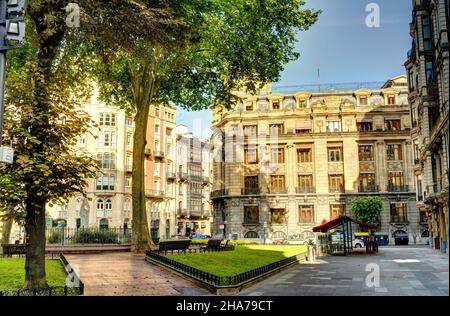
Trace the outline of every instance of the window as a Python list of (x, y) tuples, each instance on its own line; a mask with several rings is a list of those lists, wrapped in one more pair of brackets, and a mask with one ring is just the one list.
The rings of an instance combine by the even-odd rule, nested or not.
[(257, 206), (244, 206), (244, 224), (258, 224), (259, 222), (259, 207)]
[(359, 99), (359, 104), (362, 105), (366, 105), (368, 104), (368, 100), (367, 96), (360, 96)]
[(114, 191), (115, 180), (115, 176), (114, 175), (110, 175), (108, 176), (102, 176), (97, 178), (97, 190), (104, 191)]
[(246, 233), (244, 237), (245, 238), (259, 238), (259, 236), (257, 232), (253, 231), (250, 231)]
[(273, 109), (276, 110), (280, 109), (280, 102), (278, 101), (273, 101), (272, 106)]
[(254, 164), (258, 163), (258, 151), (253, 145), (252, 147), (248, 147), (244, 148), (244, 163), (247, 164)]
[(389, 172), (388, 177), (388, 190), (390, 191), (394, 191), (400, 189), (403, 185), (404, 180), (403, 173), (404, 172)]
[(282, 124), (273, 124), (269, 126), (270, 130), (270, 135), (282, 135), (284, 131), (284, 125)]
[(286, 222), (286, 210), (284, 209), (271, 209), (270, 212), (271, 218), (270, 216), (271, 222), (271, 223), (280, 224), (285, 224)]
[(306, 224), (314, 223), (314, 206), (312, 205), (299, 205), (299, 223), (308, 223)]
[(271, 162), (274, 163), (282, 164), (285, 163), (285, 159), (284, 148), (271, 148)]
[(244, 178), (244, 194), (255, 194), (259, 193), (259, 180), (258, 176), (247, 176), (245, 177)]
[(116, 126), (116, 115), (112, 113), (100, 113), (99, 116), (99, 125), (102, 126)]
[(106, 200), (106, 201), (102, 199), (98, 199), (96, 205), (96, 216), (99, 217), (112, 217), (112, 211), (113, 205), (111, 200), (109, 199)]
[(336, 132), (341, 132), (341, 121), (327, 121), (327, 132), (331, 132), (329, 133)]
[(434, 77), (434, 65), (433, 61), (426, 61), (425, 66), (425, 70), (426, 80), (427, 84), (429, 84), (433, 81)]
[(160, 112), (159, 108), (155, 108), (155, 117), (158, 118), (160, 117)]
[(126, 119), (125, 120), (125, 124), (126, 126), (130, 126), (130, 128), (133, 124), (133, 120), (128, 118)]
[(116, 158), (114, 153), (98, 153), (97, 156), (97, 160), (100, 165), (101, 168), (104, 169), (115, 169), (116, 167)]
[(387, 104), (390, 105), (395, 105), (396, 103), (396, 99), (395, 95), (388, 95), (387, 98)]
[(284, 193), (285, 189), (285, 176), (283, 175), (272, 175), (271, 178), (271, 192), (276, 193)]
[(385, 130), (388, 131), (397, 131), (401, 130), (401, 120), (399, 119), (388, 119), (390, 120), (385, 120)]
[(430, 18), (428, 17), (422, 17), (422, 29), (423, 41), (424, 47), (422, 48), (426, 51), (432, 50), (432, 34), (430, 22)]
[(299, 100), (299, 108), (306, 108), (307, 106), (307, 101), (305, 100)]
[(399, 161), (403, 160), (402, 157), (402, 145), (400, 144), (388, 144), (387, 147), (387, 160), (392, 161)]
[(335, 219), (341, 216), (345, 215), (345, 210), (344, 205), (340, 204), (331, 204), (330, 207), (330, 219)]
[(328, 147), (328, 161), (331, 162), (336, 162), (343, 161), (342, 158), (342, 147)]
[(339, 192), (344, 192), (344, 177), (341, 173), (341, 175), (329, 175), (329, 191), (330, 193)]
[(373, 151), (373, 146), (371, 145), (360, 145), (359, 148), (359, 160), (362, 161), (372, 161), (374, 160)]
[(361, 173), (359, 176), (359, 191), (362, 192), (375, 192), (377, 191), (375, 185), (375, 174), (373, 173)]
[(99, 132), (97, 142), (97, 147), (108, 147), (115, 148), (116, 146), (116, 136), (114, 132)]
[(253, 111), (253, 103), (250, 102), (246, 104), (246, 111)]
[(300, 163), (308, 163), (312, 162), (312, 149), (310, 148), (298, 148), (297, 151), (297, 162)]
[(108, 229), (109, 225), (109, 223), (107, 219), (101, 219), (99, 223), (99, 228), (102, 229)]
[(243, 127), (244, 136), (247, 138), (247, 137), (251, 137), (256, 138), (257, 134), (257, 125), (248, 125)]
[(371, 122), (359, 122), (357, 123), (358, 131), (362, 132), (366, 132), (374, 130), (373, 129), (373, 123)]
[(313, 176), (311, 175), (299, 175), (298, 178), (298, 186), (297, 193), (313, 193), (314, 191), (313, 180)]
[(126, 163), (125, 161), (126, 166), (124, 167), (126, 167), (126, 171), (131, 172), (132, 170), (132, 156), (131, 154), (127, 154), (126, 159)]
[(403, 223), (407, 222), (407, 208), (405, 203), (391, 203), (390, 208), (391, 218), (391, 222), (396, 223)]
[(126, 143), (127, 147), (127, 148), (131, 148), (132, 144), (132, 135), (131, 133), (127, 133)]

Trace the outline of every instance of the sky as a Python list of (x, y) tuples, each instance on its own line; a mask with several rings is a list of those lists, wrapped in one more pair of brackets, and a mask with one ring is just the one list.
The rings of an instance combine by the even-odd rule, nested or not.
[[(317, 69), (319, 64), (320, 72), (320, 83), (343, 83), (385, 81), (391, 78), (405, 73), (404, 64), (407, 52), (411, 47), (412, 39), (409, 35), (409, 24), (412, 19), (412, 0), (306, 0), (306, 7), (323, 10), (318, 20), (308, 31), (298, 32), (298, 42), (295, 49), (302, 54), (299, 59), (286, 65), (279, 82), (273, 83), (273, 87), (306, 84), (316, 84), (318, 80)], [(187, 125), (196, 137), (205, 138), (209, 137), (211, 133), (210, 129), (212, 116), (210, 110), (194, 112), (189, 112), (180, 108), (177, 112), (177, 123)], [(366, 7), (371, 4), (378, 5), (380, 14), (379, 27), (367, 27), (366, 22), (366, 17), (374, 11), (366, 12)]]

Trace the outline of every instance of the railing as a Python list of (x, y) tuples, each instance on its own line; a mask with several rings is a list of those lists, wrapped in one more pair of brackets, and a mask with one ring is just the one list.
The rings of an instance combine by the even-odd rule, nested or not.
[(145, 192), (146, 196), (149, 197), (157, 197), (162, 198), (164, 195), (164, 191), (151, 189), (146, 189)]
[(202, 179), (203, 183), (209, 183), (210, 182), (210, 178), (206, 176), (203, 176)]
[(165, 157), (164, 156), (164, 152), (160, 151), (154, 151), (154, 157), (161, 158)]
[(170, 171), (166, 171), (166, 178), (169, 179), (175, 179), (176, 177), (175, 173)]
[(287, 189), (285, 188), (270, 188), (269, 191), (270, 194), (287, 194)]
[(219, 189), (221, 190), (216, 190), (211, 192), (211, 198), (217, 198), (228, 195), (228, 189)]
[(184, 172), (178, 172), (178, 178), (180, 179), (187, 180), (188, 176), (188, 174)]
[(83, 295), (83, 289), (79, 287), (57, 286), (50, 287), (36, 289), (24, 290), (12, 290), (4, 289), (0, 291), (0, 297), (5, 296), (76, 296)]
[(409, 192), (409, 186), (407, 185), (388, 185), (388, 192)]
[(244, 188), (242, 189), (241, 190), (241, 195), (257, 195), (261, 194), (261, 189), (259, 188)]
[(243, 224), (246, 225), (258, 225), (260, 224), (259, 220), (248, 219), (244, 219), (244, 220)]
[(359, 186), (358, 188), (358, 192), (363, 193), (375, 192), (379, 192), (379, 186), (377, 185), (367, 185), (365, 186)]
[(187, 216), (188, 214), (188, 213), (187, 209), (178, 209), (177, 211), (177, 215), (182, 216)]
[(307, 258), (305, 254), (296, 255), (261, 267), (239, 274), (231, 276), (218, 276), (192, 267), (153, 252), (147, 252), (146, 257), (148, 259), (156, 261), (186, 275), (203, 282), (217, 287), (224, 286), (232, 286), (241, 284), (271, 272), (299, 261), (299, 260)]
[(314, 193), (316, 192), (315, 187), (297, 187), (296, 189), (296, 193), (299, 194)]
[(391, 222), (394, 223), (407, 223), (408, 221), (406, 216), (401, 216), (391, 215)]
[(120, 228), (69, 228), (66, 227), (62, 228), (46, 228), (46, 240), (47, 244), (58, 245), (85, 244), (127, 244), (131, 243), (131, 229), (119, 227)]

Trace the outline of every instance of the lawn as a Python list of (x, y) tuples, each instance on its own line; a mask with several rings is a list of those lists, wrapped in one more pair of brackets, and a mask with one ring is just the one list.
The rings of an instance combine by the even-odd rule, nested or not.
[(218, 276), (232, 276), (278, 261), (303, 253), (307, 252), (307, 247), (302, 245), (296, 246), (255, 245), (247, 246), (236, 246), (234, 251), (213, 252), (205, 253), (173, 254), (166, 255), (169, 258), (184, 264)]
[[(5, 289), (12, 290), (18, 290), (22, 288), (24, 284), (24, 280), (25, 270), (24, 271), (25, 259), (23, 258), (0, 258), (0, 291)], [(50, 260), (46, 260), (46, 271), (47, 281), (49, 286), (64, 286), (66, 278), (66, 273), (60, 261), (58, 260), (52, 260), (48, 259)]]

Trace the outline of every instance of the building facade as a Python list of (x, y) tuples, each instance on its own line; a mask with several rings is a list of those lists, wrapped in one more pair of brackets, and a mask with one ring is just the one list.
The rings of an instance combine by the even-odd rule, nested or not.
[(256, 95), (240, 94), (241, 103), (232, 111), (218, 105), (213, 111), (213, 129), (212, 144), (214, 181), (212, 195), (214, 214), (214, 232), (225, 232), (226, 238), (277, 238), (311, 231), (312, 227), (343, 214), (350, 215), (351, 199), (364, 196), (378, 196), (384, 201), (384, 210), (380, 217), (381, 231), (392, 237), (396, 232), (403, 231), (417, 237), (415, 242), (426, 242), (420, 237), (426, 235), (427, 226), (422, 223), (420, 214), (415, 204), (415, 187), (412, 168), (411, 122), (409, 115), (407, 80), (404, 75), (392, 79), (371, 89), (365, 88), (310, 92), (306, 91), (283, 93), (273, 92), (269, 84)]
[(449, 220), (448, 196), (449, 192), (449, 130), (448, 126), (449, 112), (449, 43), (448, 38), (449, 0), (414, 0), (413, 5), (413, 19), (410, 25), (410, 33), (413, 39), (412, 47), (408, 54), (405, 65), (408, 75), (409, 98), (412, 126), (411, 135), (413, 144), (414, 160), (414, 173), (417, 191), (417, 206), (428, 221), (430, 236), (430, 246), (448, 254)]
[(177, 221), (177, 235), (188, 236), (192, 234), (198, 234), (211, 235), (211, 224), (212, 220), (210, 199), (211, 183), (211, 171), (210, 164), (211, 154), (209, 140), (202, 140), (193, 136), (191, 132), (183, 125), (178, 125), (175, 133), (176, 143), (176, 159), (175, 164), (176, 170), (172, 170), (176, 178), (176, 199)]
[[(47, 227), (66, 226), (70, 228), (91, 227), (101, 227), (105, 228), (120, 227), (131, 228), (132, 214), (131, 190), (134, 123), (133, 117), (126, 115), (125, 111), (117, 107), (108, 105), (101, 102), (97, 99), (98, 94), (95, 90), (92, 97), (84, 103), (79, 114), (88, 115), (99, 127), (93, 128), (87, 133), (79, 137), (75, 153), (94, 157), (100, 162), (101, 172), (96, 179), (89, 179), (85, 197), (79, 195), (69, 199), (68, 203), (64, 205), (48, 205)], [(176, 124), (176, 109), (169, 106), (152, 107), (150, 108), (147, 132), (147, 146), (145, 154), (145, 178), (147, 207), (152, 236), (157, 237), (164, 235), (167, 229), (175, 231), (174, 196), (170, 190), (170, 183), (167, 179), (165, 171), (167, 166), (173, 161), (174, 150), (171, 145), (172, 132)]]

